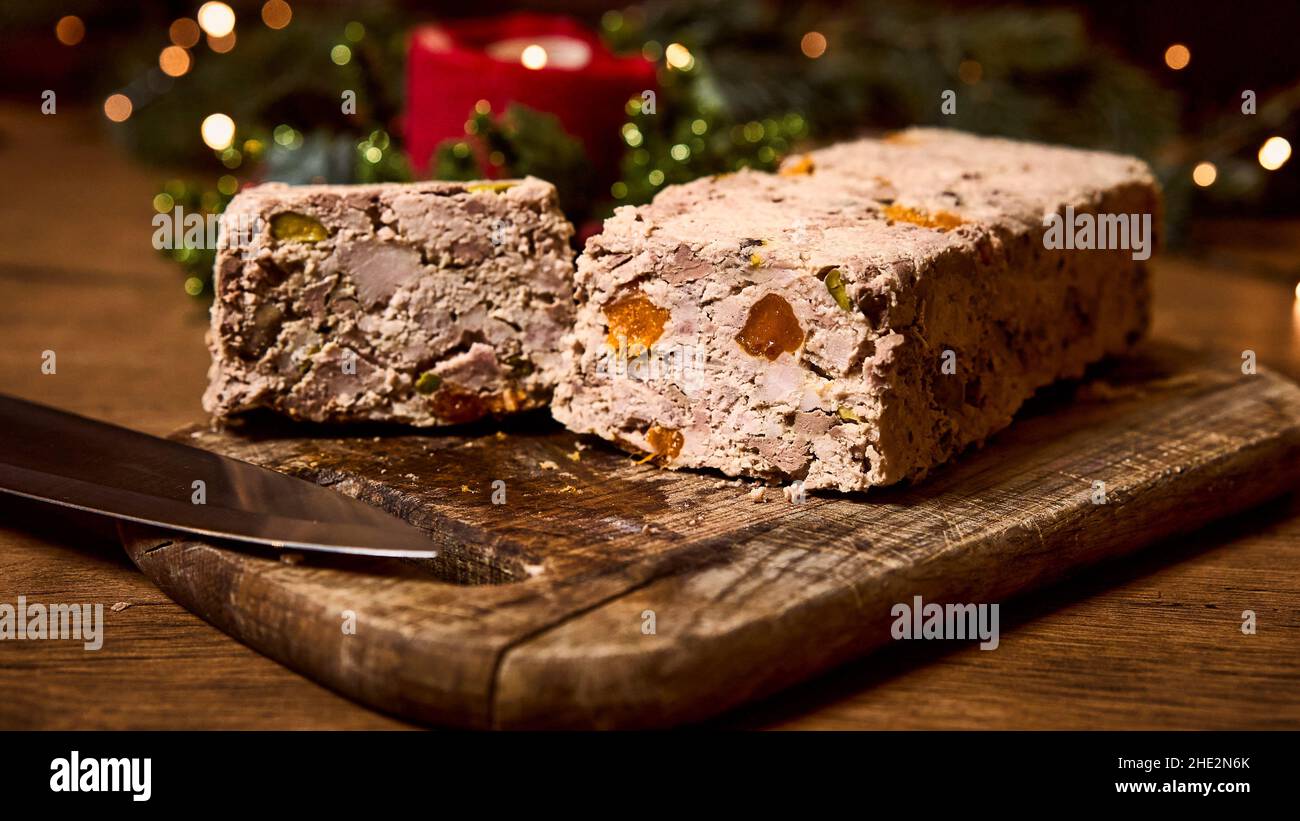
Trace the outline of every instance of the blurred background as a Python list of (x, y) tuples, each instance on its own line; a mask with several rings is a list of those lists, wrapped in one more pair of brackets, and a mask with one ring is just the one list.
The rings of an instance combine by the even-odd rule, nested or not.
[[(860, 133), (924, 124), (1133, 153), (1152, 163), (1165, 185), (1172, 242), (1186, 245), (1196, 216), (1276, 217), (1300, 210), (1300, 174), (1290, 156), (1300, 130), (1300, 51), (1289, 42), (1300, 28), (1300, 5), (1159, 2), (1016, 6), (972, 2), (820, 3), (743, 0), (651, 2), (630, 6), (588, 1), (507, 4), (269, 0), (123, 2), (60, 0), (5, 6), (0, 68), (4, 100), (28, 113), (97, 112), (84, 126), (116, 149), (104, 162), (135, 162), (157, 176), (156, 209), (219, 212), (239, 187), (265, 180), (351, 182), (537, 174), (559, 184), (570, 216), (588, 230), (617, 204), (644, 202), (665, 185), (744, 166), (769, 168), (800, 147)], [(182, 244), (166, 251), (185, 272), (184, 285), (196, 297), (207, 296), (211, 251)], [(955, 91), (955, 111), (942, 111), (940, 94)]]

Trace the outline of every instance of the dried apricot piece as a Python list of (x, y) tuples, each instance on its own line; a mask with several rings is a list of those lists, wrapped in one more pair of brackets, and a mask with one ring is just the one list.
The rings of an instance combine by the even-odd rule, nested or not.
[(949, 231), (965, 223), (958, 215), (945, 211), (927, 212), (897, 204), (889, 204), (884, 210), (885, 217), (890, 220), (906, 222), (942, 231)]
[(915, 132), (901, 131), (888, 132), (881, 140), (887, 144), (900, 145), (914, 145), (920, 142)]
[(791, 176), (812, 175), (815, 169), (815, 163), (811, 154), (804, 154), (796, 160), (786, 165), (780, 169), (779, 173), (784, 176)]
[(482, 418), (487, 413), (487, 409), (478, 394), (469, 392), (452, 385), (444, 384), (433, 397), (433, 412), (438, 418), (452, 424), (468, 423)]
[(652, 425), (646, 432), (647, 442), (652, 451), (652, 456), (664, 462), (670, 461), (678, 456), (684, 444), (684, 437), (680, 431), (674, 429), (662, 427), (658, 425)]
[(783, 352), (794, 353), (804, 341), (804, 333), (789, 303), (777, 293), (768, 293), (751, 307), (745, 325), (735, 338), (742, 348), (752, 356), (766, 358), (774, 362)]
[(617, 350), (621, 340), (625, 340), (629, 356), (635, 356), (648, 349), (661, 337), (665, 326), (671, 315), (669, 310), (658, 307), (642, 293), (636, 293), (608, 305), (603, 310), (609, 330), (607, 341), (610, 347)]

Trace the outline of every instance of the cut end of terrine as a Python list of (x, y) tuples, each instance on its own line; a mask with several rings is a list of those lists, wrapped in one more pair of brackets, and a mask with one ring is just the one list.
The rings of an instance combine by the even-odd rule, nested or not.
[(743, 171), (665, 189), (649, 206), (619, 208), (579, 258), (576, 292), (579, 307), (552, 413), (571, 430), (595, 434), (671, 467), (708, 467), (729, 475), (803, 481), (806, 487), (853, 491), (915, 478), (1004, 427), (1034, 390), (1057, 379), (1080, 376), (1089, 363), (1127, 350), (1146, 331), (1150, 294), (1146, 263), (1128, 250), (1056, 250), (1044, 246), (1045, 216), (1070, 207), (1081, 213), (1147, 214), (1158, 232), (1160, 196), (1150, 169), (1135, 158), (915, 128), (880, 140), (860, 140), (791, 159), (778, 175)]
[(560, 209), (553, 185), (529, 177), (524, 180), (340, 186), (261, 185), (238, 194), (223, 215), (222, 247), (217, 256), (209, 346), (213, 359), (203, 406), (218, 417), (263, 406), (296, 418), (322, 422), (386, 421), (428, 426), (458, 423), (546, 405), (557, 380), (561, 338), (572, 322), (572, 229)]

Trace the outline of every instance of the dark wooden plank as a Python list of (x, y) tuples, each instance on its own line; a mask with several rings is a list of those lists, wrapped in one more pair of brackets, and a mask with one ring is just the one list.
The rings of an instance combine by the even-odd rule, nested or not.
[[(713, 474), (663, 472), (598, 444), (588, 444), (533, 417), (512, 422), (507, 433), (481, 429), (429, 436), (379, 429), (352, 436), (256, 420), (239, 430), (188, 432), (191, 442), (322, 482), (401, 514), (442, 541), (447, 554), (430, 563), (309, 557), (291, 565), (267, 555), (130, 531), (127, 552), (167, 593), (244, 642), (346, 694), (417, 721), (478, 727), (653, 726), (696, 720), (794, 683), (885, 643), (893, 603), (910, 600), (995, 602), (1054, 580), (1072, 568), (1116, 555), (1266, 500), (1294, 486), (1300, 458), (1300, 388), (1272, 374), (1242, 375), (1234, 362), (1193, 364), (1178, 350), (1152, 347), (1145, 355), (1107, 368), (1087, 384), (1056, 389), (1034, 403), (1011, 430), (919, 485), (852, 497), (819, 494), (795, 505), (770, 488), (764, 501)], [(339, 629), (345, 609), (358, 614), (357, 635)], [(505, 481), (507, 504), (491, 504), (492, 481)], [(642, 612), (656, 612), (657, 634), (642, 634)], [(1106, 482), (1107, 505), (1092, 503), (1093, 481)]]
[[(410, 726), (360, 707), (215, 630), (171, 600), (137, 570), (123, 552), (115, 529), (109, 521), (4, 495), (0, 503), (0, 601), (15, 605), (19, 595), (43, 604), (99, 603), (103, 608), (102, 648), (88, 652), (78, 640), (0, 641), (0, 726), (9, 729), (245, 729), (253, 724), (264, 729), (384, 729)], [(128, 607), (113, 611), (118, 602)]]
[[(932, 642), (898, 643), (823, 677), (722, 717), (718, 726), (808, 729), (1073, 729), (1256, 730), (1300, 729), (1300, 571), (1294, 559), (1300, 496), (1293, 494), (1191, 534), (1172, 538), (1132, 556), (1098, 565), (1050, 588), (1006, 602), (1001, 609), (1002, 639), (997, 652), (984, 652), (971, 643)], [(1241, 629), (1246, 609), (1256, 614), (1257, 632), (1246, 635)]]

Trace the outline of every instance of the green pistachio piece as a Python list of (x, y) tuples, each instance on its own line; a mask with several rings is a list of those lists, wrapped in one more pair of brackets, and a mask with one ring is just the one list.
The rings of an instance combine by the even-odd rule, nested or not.
[(290, 212), (275, 215), (271, 221), (271, 232), (273, 237), (278, 240), (284, 240), (308, 242), (317, 242), (327, 239), (329, 235), (327, 230), (318, 220), (304, 215)]
[(839, 307), (846, 311), (851, 309), (851, 303), (846, 291), (840, 270), (837, 268), (832, 268), (826, 275), (824, 281), (827, 289)]
[(501, 193), (515, 186), (518, 183), (501, 181), (503, 182), (489, 182), (472, 184), (465, 187), (468, 192), (480, 192), (484, 191), (496, 193)]
[(848, 406), (841, 406), (837, 409), (837, 413), (842, 420), (856, 422), (861, 421), (860, 419), (853, 409)]
[(440, 377), (431, 371), (427, 371), (419, 377), (415, 383), (415, 390), (420, 393), (426, 395), (430, 394), (437, 390), (440, 386), (442, 381)]

